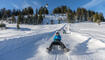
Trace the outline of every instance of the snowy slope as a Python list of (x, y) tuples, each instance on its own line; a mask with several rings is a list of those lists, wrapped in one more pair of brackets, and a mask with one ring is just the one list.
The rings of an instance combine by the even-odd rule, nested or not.
[(54, 24), (58, 24), (59, 21), (57, 20), (60, 20), (60, 23), (64, 23), (67, 18), (65, 15), (56, 14), (54, 15), (45, 15), (45, 17), (43, 21), (43, 24), (48, 24), (46, 23), (51, 24), (51, 21), (52, 19)]
[[(67, 53), (64, 53), (60, 51), (50, 53), (49, 55), (46, 50), (46, 49), (50, 44), (53, 40), (53, 36), (55, 35), (55, 31), (59, 29), (63, 28), (64, 24), (56, 25), (50, 25), (38, 26), (39, 29), (38, 30), (33, 26), (32, 25), (33, 29), (32, 30), (29, 26), (26, 28), (30, 28), (32, 31), (32, 32), (28, 34), (27, 33), (25, 37), (23, 34), (23, 37), (15, 38), (13, 38), (12, 41), (17, 41), (14, 43), (12, 43), (8, 46), (8, 45), (3, 47), (10, 47), (8, 48), (10, 49), (6, 48), (0, 49), (0, 60), (105, 60), (105, 41), (104, 37), (105, 23), (102, 23), (99, 27), (97, 24), (93, 23), (74, 23), (76, 24), (71, 24), (70, 28), (71, 32), (71, 34), (64, 34), (63, 35), (62, 30), (60, 32), (62, 37), (62, 41), (66, 46), (66, 47), (71, 49), (71, 51)], [(4, 43), (0, 43), (1, 44), (0, 48), (1, 47), (6, 44)], [(38, 35), (37, 32), (39, 31), (40, 31)], [(19, 34), (15, 35), (18, 36), (18, 35)], [(9, 40), (8, 41), (12, 40), (11, 39)], [(4, 41), (6, 40), (1, 40)], [(15, 46), (10, 46), (13, 45)], [(42, 30), (43, 28), (43, 32)], [(8, 43), (7, 41), (6, 43)], [(35, 32), (37, 33), (34, 33)]]
[(83, 23), (71, 24), (71, 28), (73, 32), (74, 31), (75, 33), (75, 31), (82, 34), (83, 35), (88, 36), (101, 41), (105, 43), (105, 22), (102, 22), (101, 25), (99, 25), (95, 23)]
[[(47, 36), (51, 34), (51, 35), (57, 30), (61, 28), (64, 24), (62, 25), (60, 24), (56, 26), (57, 25), (35, 25), (37, 26), (33, 25), (34, 26), (31, 25), (21, 25), (21, 29), (19, 30), (18, 31), (15, 27), (15, 24), (9, 24), (8, 27), (10, 29), (5, 30), (1, 30), (0, 34), (1, 32), (2, 34), (0, 36), (1, 40), (0, 41), (0, 57), (2, 54), (9, 53), (7, 52), (12, 51), (22, 47), (25, 45), (29, 44), (30, 43), (39, 41), (43, 39), (44, 38), (45, 39), (47, 39), (51, 36)], [(29, 29), (31, 30), (26, 30)], [(24, 26), (24, 28), (22, 27)], [(1, 57), (0, 59), (1, 60)]]
[[(0, 30), (0, 41), (7, 39), (18, 38), (23, 36), (24, 37), (24, 36), (28, 36), (28, 35), (37, 35), (37, 34), (46, 33), (46, 32), (51, 32), (51, 31), (54, 31), (60, 28), (62, 25), (58, 24), (57, 26), (56, 25), (20, 25), (21, 29), (19, 30), (16, 28), (16, 24), (7, 24), (7, 27), (8, 29), (5, 30)], [(52, 27), (51, 29), (50, 27)], [(63, 25), (64, 25), (64, 24)], [(58, 28), (59, 27), (59, 28)]]

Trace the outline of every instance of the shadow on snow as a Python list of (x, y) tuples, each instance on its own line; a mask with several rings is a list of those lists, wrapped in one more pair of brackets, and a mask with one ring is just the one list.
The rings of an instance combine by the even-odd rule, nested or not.
[(89, 41), (92, 39), (90, 38), (87, 39), (87, 40), (82, 43), (78, 44), (75, 48), (77, 48), (73, 50), (72, 54), (77, 55), (83, 55), (92, 54), (94, 52), (87, 52), (88, 48), (87, 46)]
[(37, 52), (36, 51), (40, 44), (39, 43), (39, 42), (43, 42), (41, 41), (45, 39), (46, 37), (47, 39), (45, 40), (47, 40), (52, 37), (52, 35), (56, 32), (51, 32), (49, 35), (49, 31), (48, 33), (45, 33), (31, 36), (22, 37), (8, 40), (4, 41), (5, 45), (6, 44), (4, 48), (2, 49), (0, 49), (0, 53), (1, 51), (0, 56), (0, 60), (26, 60), (34, 56)]
[(8, 29), (11, 29), (23, 31), (30, 31), (32, 29), (27, 28), (23, 28), (23, 27), (19, 29), (18, 29), (15, 27), (8, 27)]

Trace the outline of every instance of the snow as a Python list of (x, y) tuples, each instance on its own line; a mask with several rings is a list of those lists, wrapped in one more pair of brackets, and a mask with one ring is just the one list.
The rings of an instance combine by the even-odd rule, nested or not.
[(43, 21), (43, 24), (47, 24), (46, 23), (50, 24), (52, 19), (54, 23), (54, 24), (58, 24), (59, 21), (57, 20), (60, 20), (60, 23), (64, 23), (67, 18), (64, 14), (64, 16), (56, 15), (45, 15), (45, 17)]
[[(4, 32), (1, 32), (3, 35), (4, 36), (5, 35), (5, 37), (3, 37), (2, 36), (1, 34), (0, 37), (2, 37), (1, 40), (2, 39), (1, 41), (0, 39), (0, 55), (5, 54), (3, 53), (8, 53), (10, 51), (15, 50), (22, 47), (23, 46), (28, 44), (32, 42), (37, 42), (37, 41), (42, 39), (43, 38), (48, 39), (48, 35), (53, 33), (54, 31), (58, 29), (62, 26), (64, 25), (56, 25), (58, 26), (52, 25), (42, 25), (44, 26), (38, 25), (39, 26), (32, 25), (34, 26), (30, 25), (31, 26), (27, 25), (21, 25), (21, 30), (13, 29), (7, 29), (6, 33), (5, 31), (4, 33), (5, 30), (1, 30)], [(32, 29), (28, 31), (25, 29), (23, 32), (22, 27), (22, 26)], [(8, 25), (9, 27), (13, 27), (16, 25), (12, 24), (14, 25)], [(29, 33), (24, 33), (27, 31)], [(47, 36), (46, 38), (44, 37)]]
[[(63, 24), (45, 25), (21, 25), (21, 29), (19, 30), (18, 30), (14, 27), (17, 25), (13, 24), (8, 24), (8, 28), (10, 29), (0, 31), (0, 60), (105, 60), (105, 38), (104, 40), (105, 36), (105, 24), (104, 22), (99, 25), (95, 23), (85, 22), (81, 23), (76, 23), (70, 24), (70, 33), (66, 34), (63, 34), (63, 29), (66, 29), (65, 27), (69, 25), (67, 24)], [(46, 48), (49, 47), (49, 46), (53, 40), (53, 38), (55, 34), (56, 30), (57, 31), (60, 30), (60, 33), (62, 37), (62, 41), (66, 46), (66, 47), (70, 49), (70, 52), (66, 53), (62, 52), (63, 51), (56, 51), (49, 53), (47, 52)], [(65, 30), (67, 31), (69, 29)]]

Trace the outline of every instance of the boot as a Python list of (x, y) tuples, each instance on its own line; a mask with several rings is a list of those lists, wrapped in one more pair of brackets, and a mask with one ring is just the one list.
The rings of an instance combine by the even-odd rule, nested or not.
[(51, 51), (51, 48), (47, 48), (48, 51)]

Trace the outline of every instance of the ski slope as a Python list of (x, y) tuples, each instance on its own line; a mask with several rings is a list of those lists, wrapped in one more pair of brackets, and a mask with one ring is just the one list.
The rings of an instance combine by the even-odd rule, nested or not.
[[(1, 48), (0, 49), (0, 60), (105, 60), (105, 41), (104, 36), (105, 36), (104, 32), (105, 28), (103, 27), (105, 27), (105, 23), (102, 23), (99, 27), (97, 24), (93, 23), (74, 23), (76, 24), (71, 24), (70, 27), (71, 33), (69, 34), (63, 34), (63, 32), (62, 30), (65, 26), (65, 24), (46, 25), (40, 26), (42, 25), (38, 26), (37, 25), (37, 30), (35, 26), (31, 26), (30, 25), (30, 27), (25, 25), (25, 27), (29, 28), (32, 30), (28, 31), (24, 31), (26, 32), (31, 32), (26, 34), (21, 32), (25, 32), (23, 31), (17, 31), (19, 32), (23, 34), (20, 37), (18, 33), (15, 35), (15, 38), (11, 38), (10, 36), (7, 36), (8, 39), (6, 41), (3, 37), (0, 43), (0, 47), (3, 47)], [(70, 49), (70, 52), (66, 53), (65, 53), (61, 51), (57, 51), (49, 53), (47, 53), (46, 48), (49, 47), (50, 44), (53, 40), (53, 36), (54, 38), (55, 32), (56, 30), (60, 30), (60, 33), (62, 37), (62, 41), (66, 46), (66, 47)], [(1, 33), (4, 34), (5, 36), (5, 33)], [(33, 29), (31, 28), (32, 27), (33, 27)], [(12, 36), (14, 36), (13, 34)], [(19, 38), (16, 38), (17, 37)], [(9, 39), (10, 38), (12, 39)], [(4, 43), (1, 43), (2, 42)]]

